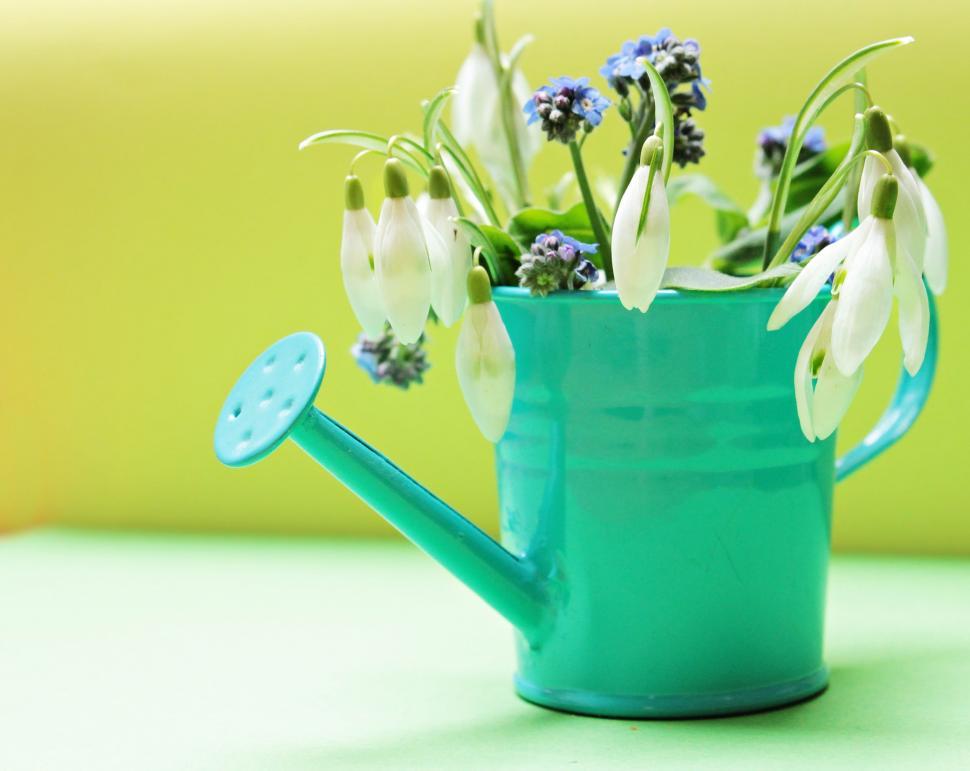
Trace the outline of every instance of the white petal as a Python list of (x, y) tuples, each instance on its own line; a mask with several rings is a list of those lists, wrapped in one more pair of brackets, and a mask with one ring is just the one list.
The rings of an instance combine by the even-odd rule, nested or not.
[(519, 136), (519, 143), (527, 169), (530, 165), (532, 159), (541, 148), (544, 142), (540, 124), (527, 125), (521, 108), (532, 95), (533, 91), (523, 73), (517, 69), (512, 79), (513, 102), (515, 107), (516, 125)]
[(505, 432), (511, 411), (515, 381), (515, 355), (510, 338), (494, 302), (470, 305), (462, 324), (456, 349), (456, 370), (463, 395), (474, 420), (484, 436), (491, 442), (497, 442)]
[(925, 237), (927, 230), (927, 222), (916, 176), (903, 162), (897, 151), (893, 149), (884, 155), (889, 161), (900, 187), (900, 198), (905, 193), (906, 197), (912, 202), (919, 227)]
[(366, 209), (354, 210), (345, 210), (340, 251), (341, 267), (344, 286), (354, 314), (369, 339), (376, 340), (384, 333), (385, 315), (374, 269), (371, 264), (376, 227), (372, 217)]
[(407, 198), (387, 198), (384, 202), (380, 216), (375, 241), (376, 274), (387, 318), (402, 343), (409, 344), (417, 341), (423, 332), (430, 305), (431, 283), (429, 258), (426, 243), (414, 204)]
[(875, 186), (881, 176), (886, 173), (884, 164), (873, 156), (867, 155), (864, 161), (857, 202), (857, 215), (861, 223), (871, 214), (871, 202)]
[(899, 328), (904, 357), (904, 365), (908, 373), (915, 376), (922, 365), (926, 350), (929, 330), (929, 309), (927, 296), (920, 272), (906, 250), (900, 246), (897, 253), (897, 263), (894, 290), (899, 301)]
[(849, 234), (822, 249), (801, 270), (788, 288), (770, 316), (767, 326), (768, 331), (779, 329), (814, 300), (828, 279), (840, 266), (851, 250), (854, 244), (861, 243), (872, 222), (871, 218), (863, 221), (861, 225)]
[(811, 328), (800, 349), (797, 358), (794, 373), (794, 386), (797, 412), (801, 429), (806, 438), (811, 442), (815, 441), (815, 435), (813, 425), (813, 378), (811, 368), (812, 361), (817, 341), (829, 315), (835, 306), (830, 302), (819, 318)]
[(464, 232), (454, 221), (459, 214), (452, 198), (444, 199), (429, 199), (426, 209), (428, 222), (443, 242), (446, 252), (442, 270), (437, 272), (432, 261), (432, 305), (441, 322), (448, 328), (461, 317), (467, 302), (467, 291), (466, 282), (468, 274), (472, 267), (472, 251), (470, 242)]
[(920, 212), (923, 208), (920, 200), (915, 203), (909, 188), (900, 184), (893, 220), (897, 241), (901, 247), (905, 248), (922, 272), (927, 238), (927, 233)]
[(482, 106), (497, 98), (498, 86), (490, 59), (482, 46), (476, 42), (460, 68), (456, 78), (456, 92), (451, 99), (452, 130), (456, 139), (463, 145), (474, 144), (482, 119)]
[(895, 249), (893, 228), (891, 221), (875, 218), (864, 239), (850, 255), (846, 263), (846, 278), (839, 292), (833, 327), (831, 352), (840, 371), (845, 375), (853, 374), (875, 345), (887, 325), (892, 305), (892, 253)]
[(659, 172), (654, 175), (646, 221), (641, 236), (637, 240), (637, 233), (649, 172), (649, 167), (641, 166), (636, 172), (621, 199), (615, 218), (611, 241), (615, 282), (621, 302), (626, 309), (637, 308), (646, 313), (658, 290), (668, 261), (670, 242), (670, 226), (668, 202), (662, 176)]
[(948, 242), (944, 219), (940, 208), (931, 192), (924, 182), (917, 177), (917, 181), (926, 215), (928, 231), (926, 243), (923, 270), (930, 287), (934, 294), (941, 295), (946, 288), (948, 268)]
[(845, 414), (861, 383), (863, 372), (861, 365), (851, 376), (845, 376), (840, 372), (831, 355), (827, 355), (820, 368), (815, 386), (813, 408), (813, 430), (819, 439), (826, 439), (835, 431)]

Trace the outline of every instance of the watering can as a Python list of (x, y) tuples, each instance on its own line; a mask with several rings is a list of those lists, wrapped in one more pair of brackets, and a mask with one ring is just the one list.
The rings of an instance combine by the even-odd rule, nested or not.
[(834, 438), (808, 443), (797, 426), (792, 373), (801, 342), (828, 300), (828, 289), (782, 330), (766, 333), (767, 319), (783, 290), (767, 289), (721, 294), (659, 292), (648, 314), (626, 312), (613, 292), (571, 292), (533, 299), (525, 290), (500, 287), (493, 293), (517, 353), (517, 379), (510, 424), (495, 449), (503, 542), (498, 543), (358, 436), (313, 406), (327, 361), (321, 340), (307, 331), (285, 337), (256, 358), (232, 389), (217, 420), (214, 449), (223, 464), (242, 467), (262, 459), (289, 438), (509, 621), (515, 629), (519, 665), (514, 687), (523, 698), (546, 707), (589, 715), (631, 718), (696, 717), (746, 712), (798, 702), (824, 690), (828, 676), (821, 654), (833, 485), (879, 454), (911, 426), (930, 391), (938, 351), (935, 309), (924, 366), (913, 378), (904, 371), (891, 404), (869, 436), (837, 461)]

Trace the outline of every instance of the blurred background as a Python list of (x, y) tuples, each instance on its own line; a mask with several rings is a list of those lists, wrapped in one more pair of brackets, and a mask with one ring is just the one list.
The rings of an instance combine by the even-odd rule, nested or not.
[[(212, 426), (228, 387), (256, 353), (277, 338), (302, 328), (320, 333), (330, 351), (327, 379), (317, 403), (493, 533), (498, 525), (490, 446), (479, 436), (461, 400), (452, 364), (456, 330), (432, 329), (426, 384), (406, 392), (372, 384), (347, 353), (358, 331), (341, 286), (338, 261), (343, 179), (353, 150), (330, 145), (297, 152), (300, 139), (325, 128), (364, 128), (386, 134), (420, 130), (420, 101), (452, 82), (470, 42), (474, 2), (327, 1), (43, 0), (3, 2), (0, 29), (0, 519), (0, 529), (13, 530), (51, 522), (88, 526), (392, 536), (392, 530), (292, 446), (244, 473), (222, 467), (212, 455)], [(963, 95), (970, 84), (964, 53), (967, 13), (947, 0), (866, 2), (823, 0), (797, 6), (740, 0), (640, 5), (608, 0), (589, 5), (498, 1), (498, 27), (505, 49), (527, 31), (537, 35), (521, 62), (532, 85), (561, 74), (592, 76), (624, 40), (665, 27), (701, 42), (704, 74), (712, 80), (709, 108), (700, 117), (708, 154), (699, 167), (746, 207), (757, 192), (751, 169), (756, 132), (796, 111), (816, 80), (840, 57), (873, 40), (912, 33), (918, 44), (888, 54), (870, 68), (870, 88), (911, 138), (932, 148), (938, 164), (928, 180), (948, 217), (952, 265), (949, 291), (942, 299), (942, 369), (927, 410), (901, 445), (837, 489), (834, 538), (836, 549), (970, 554), (970, 493), (963, 477), (970, 416), (966, 395), (970, 367), (962, 330), (970, 321), (964, 252), (970, 225), (963, 213), (967, 164)], [(891, 329), (867, 369), (864, 386), (840, 433), (843, 448), (864, 436), (890, 398), (899, 367), (898, 339)], [(716, 243), (712, 215), (699, 202), (687, 201), (674, 212), (674, 263), (697, 265)], [(593, 170), (616, 173), (622, 126), (610, 119), (584, 148)], [(537, 191), (554, 183), (569, 164), (565, 148), (547, 146), (534, 166), (532, 182)], [(850, 128), (850, 97), (823, 121), (831, 141), (846, 137)], [(362, 162), (373, 209), (379, 190), (379, 160)]]

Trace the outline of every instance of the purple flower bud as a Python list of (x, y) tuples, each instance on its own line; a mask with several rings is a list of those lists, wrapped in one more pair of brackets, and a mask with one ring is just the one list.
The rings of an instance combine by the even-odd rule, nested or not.
[(559, 110), (554, 109), (548, 116), (548, 120), (553, 124), (558, 124), (564, 122), (566, 117), (565, 113)]
[(571, 99), (563, 94), (559, 94), (554, 97), (553, 102), (555, 108), (561, 111), (567, 111), (571, 106)]

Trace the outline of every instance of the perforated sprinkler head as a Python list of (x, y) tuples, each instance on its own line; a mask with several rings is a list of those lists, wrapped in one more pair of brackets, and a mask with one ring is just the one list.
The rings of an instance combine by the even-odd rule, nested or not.
[(323, 343), (316, 335), (308, 332), (299, 332), (282, 339), (265, 350), (245, 371), (231, 390), (219, 414), (214, 437), (215, 452), (220, 461), (229, 466), (244, 466), (257, 462), (273, 452), (313, 408), (313, 401), (321, 385), (325, 369), (326, 359)]

